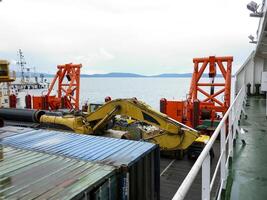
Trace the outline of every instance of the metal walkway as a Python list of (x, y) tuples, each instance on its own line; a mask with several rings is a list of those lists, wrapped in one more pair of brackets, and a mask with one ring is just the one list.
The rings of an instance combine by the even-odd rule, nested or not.
[[(241, 119), (241, 128), (243, 128), (243, 133), (239, 134), (236, 141), (236, 147), (234, 148), (234, 152), (232, 168), (230, 180), (228, 178), (228, 182), (232, 181), (231, 191), (228, 190), (228, 198), (236, 200), (262, 200), (267, 198), (267, 155), (266, 157), (267, 149), (267, 120), (265, 116), (266, 104), (266, 99), (262, 97), (250, 97), (246, 100), (248, 105), (245, 109), (247, 113), (248, 119)], [(246, 145), (242, 145), (242, 139), (246, 141)]]
[[(185, 155), (184, 159), (180, 160), (170, 159), (165, 157), (161, 157), (160, 164), (160, 169), (161, 167), (160, 174), (161, 172), (160, 183), (160, 199), (163, 200), (168, 200), (172, 199), (172, 198), (183, 181), (195, 162), (194, 161), (189, 159)], [(201, 171), (200, 171), (197, 176), (195, 181), (190, 189), (188, 194), (185, 199), (188, 200), (197, 200), (201, 199)], [(220, 155), (220, 146), (219, 141), (216, 141), (213, 148), (215, 155), (214, 159), (211, 164), (211, 171), (214, 172), (216, 165), (217, 162)], [(212, 192), (214, 196), (217, 191), (215, 188)], [(218, 177), (214, 185), (218, 185)]]

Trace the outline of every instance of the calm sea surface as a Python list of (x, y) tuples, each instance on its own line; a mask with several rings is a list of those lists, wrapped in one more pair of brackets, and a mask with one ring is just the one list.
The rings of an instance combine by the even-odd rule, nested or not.
[(103, 102), (105, 97), (108, 96), (112, 97), (112, 99), (119, 98), (125, 98), (134, 97), (145, 102), (154, 108), (159, 110), (159, 102), (161, 98), (174, 99), (185, 99), (187, 94), (189, 90), (191, 78), (81, 78), (81, 104), (87, 101), (92, 102)]
[[(110, 96), (112, 99), (121, 98), (130, 98), (135, 97), (139, 100), (141, 100), (153, 107), (154, 109), (159, 110), (159, 102), (161, 98), (166, 98), (170, 100), (185, 100), (188, 93), (191, 81), (191, 78), (81, 78), (80, 99), (80, 105), (82, 105), (86, 102), (93, 103), (103, 103), (106, 96)], [(208, 78), (204, 78), (200, 80), (202, 81), (209, 82)], [(221, 82), (224, 80), (222, 78), (218, 78), (216, 82)], [(38, 92), (31, 91), (32, 96)], [(224, 100), (221, 95), (220, 100)], [(53, 80), (49, 79), (47, 80), (51, 82)], [(209, 92), (204, 87), (203, 89)], [(217, 88), (215, 91), (219, 90)]]

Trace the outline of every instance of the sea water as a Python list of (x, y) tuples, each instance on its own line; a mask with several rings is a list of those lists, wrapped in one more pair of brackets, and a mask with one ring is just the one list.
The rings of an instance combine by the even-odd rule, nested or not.
[[(191, 81), (191, 77), (189, 78), (80, 78), (80, 105), (83, 105), (85, 103), (103, 103), (105, 98), (105, 97), (109, 96), (113, 99), (122, 98), (131, 98), (135, 97), (139, 100), (143, 101), (155, 109), (159, 110), (160, 99), (165, 98), (169, 100), (185, 100), (189, 92)], [(27, 94), (36, 95), (46, 94), (47, 90), (46, 91), (34, 90), (25, 91)], [(208, 82), (211, 81), (207, 78), (203, 78), (200, 82)], [(223, 78), (219, 78), (216, 82), (223, 82)], [(55, 94), (57, 93), (56, 88), (58, 87), (54, 87), (55, 90), (51, 93)], [(209, 93), (209, 88), (201, 87)], [(223, 97), (221, 94), (219, 98), (223, 102)], [(215, 92), (222, 88), (216, 87)], [(200, 94), (199, 97), (204, 98), (204, 96)], [(53, 81), (49, 77), (48, 81)], [(24, 97), (20, 98), (24, 100)]]

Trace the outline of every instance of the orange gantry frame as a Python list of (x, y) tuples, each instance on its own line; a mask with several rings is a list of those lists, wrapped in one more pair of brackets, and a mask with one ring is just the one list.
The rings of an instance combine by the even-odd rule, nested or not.
[[(191, 85), (187, 101), (192, 104), (195, 100), (199, 100), (201, 103), (210, 102), (214, 102), (213, 108), (215, 112), (221, 112), (224, 114), (230, 106), (231, 82), (231, 72), (233, 57), (229, 56), (230, 57), (218, 57), (212, 56), (205, 58), (193, 58), (194, 66), (194, 71), (192, 76)], [(205, 71), (207, 67), (209, 67), (209, 71), (208, 75), (210, 79), (210, 82), (200, 82), (201, 77), (202, 78)], [(223, 82), (217, 83), (213, 81), (217, 74), (216, 71), (218, 70), (223, 77)], [(200, 100), (200, 92), (205, 98)], [(211, 88), (209, 92), (202, 87)], [(223, 94), (224, 98), (219, 98), (219, 94)], [(215, 92), (215, 87), (219, 87), (221, 88)]]
[(48, 90), (47, 96), (50, 96), (56, 82), (58, 82), (57, 94), (57, 98), (64, 102), (64, 107), (68, 108), (69, 109), (79, 109), (79, 101), (80, 81), (80, 70), (82, 66), (81, 64), (74, 64), (70, 63), (70, 64), (59, 65), (57, 66), (58, 70)]
[[(62, 108), (79, 110), (80, 83), (80, 70), (82, 66), (81, 64), (76, 64), (68, 63), (70, 64), (59, 65), (57, 66), (58, 70), (54, 78), (49, 87), (47, 94), (43, 96), (34, 96), (33, 99), (33, 108), (35, 109), (56, 110)], [(55, 89), (57, 93), (56, 96), (52, 94), (53, 89)], [(56, 84), (57, 82), (57, 87), (55, 86)]]
[[(193, 58), (194, 67), (194, 71), (192, 75), (191, 83), (189, 93), (187, 99), (184, 101), (169, 100), (165, 99), (161, 99), (160, 104), (160, 110), (172, 118), (194, 128), (201, 124), (206, 119), (213, 121), (219, 119), (219, 113), (225, 114), (230, 105), (231, 83), (231, 72), (233, 56), (221, 57), (210, 56), (205, 58)], [(215, 82), (215, 77), (220, 74), (223, 78), (219, 78), (219, 82)]]

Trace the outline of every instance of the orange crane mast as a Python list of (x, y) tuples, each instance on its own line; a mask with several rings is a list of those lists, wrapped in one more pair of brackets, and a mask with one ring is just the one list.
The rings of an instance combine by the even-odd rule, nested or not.
[[(160, 110), (172, 118), (178, 121), (186, 124), (191, 127), (196, 128), (203, 123), (203, 120), (210, 120), (211, 124), (216, 120), (220, 119), (220, 114), (224, 115), (230, 105), (231, 91), (231, 72), (233, 56), (221, 57), (210, 56), (205, 58), (194, 58), (193, 60), (194, 66), (189, 93), (187, 99), (184, 101), (172, 101), (165, 99), (161, 99), (160, 104)], [(204, 74), (208, 74), (209, 82), (207, 82), (205, 78)], [(218, 75), (220, 74), (219, 82), (216, 82), (215, 79)]]
[[(42, 96), (34, 96), (33, 99), (33, 108), (35, 109), (56, 110), (60, 108), (70, 109), (71, 110), (73, 109), (78, 110), (79, 108), (80, 86), (80, 70), (82, 66), (81, 64), (76, 64), (68, 63), (70, 64), (59, 65), (57, 66), (58, 70), (50, 86), (46, 95)], [(56, 89), (57, 93), (57, 95), (52, 95), (52, 91), (54, 90)], [(56, 83), (57, 83), (57, 87), (56, 87)]]

